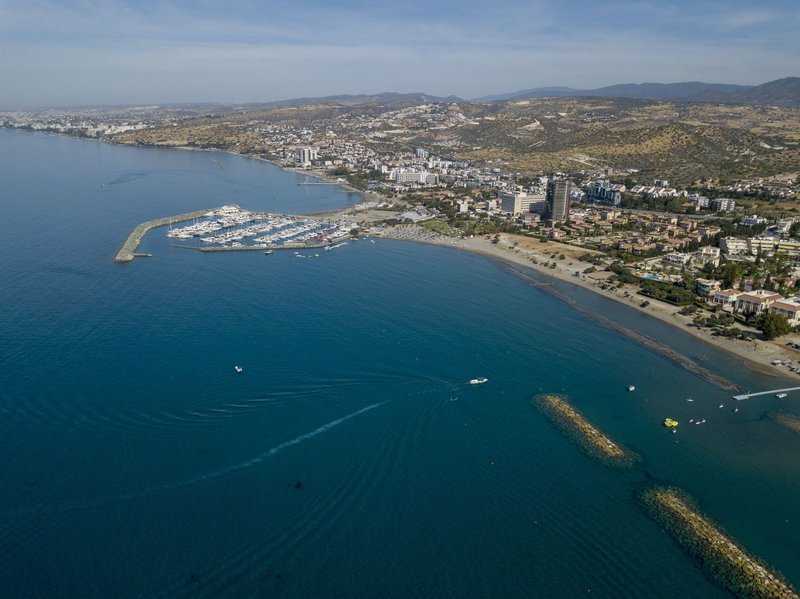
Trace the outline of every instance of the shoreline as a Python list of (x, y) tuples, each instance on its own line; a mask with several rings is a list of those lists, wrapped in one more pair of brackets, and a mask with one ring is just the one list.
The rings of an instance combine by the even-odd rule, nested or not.
[[(239, 152), (217, 148), (200, 148), (188, 146), (163, 146), (157, 145), (120, 143), (110, 139), (98, 139), (110, 145), (135, 147), (176, 149), (181, 150), (207, 152), (220, 152), (243, 158), (266, 163), (284, 171), (316, 179), (327, 184), (338, 187), (348, 193), (356, 193), (362, 195), (365, 199), (369, 197), (386, 201), (386, 198), (372, 191), (358, 189), (347, 182), (339, 181), (318, 170), (300, 168), (282, 165), (275, 161), (259, 155), (243, 154)], [(344, 208), (335, 210), (331, 212), (352, 209), (354, 205)]]
[[(528, 267), (540, 274), (573, 284), (638, 310), (729, 354), (744, 360), (745, 364), (754, 371), (771, 376), (789, 379), (790, 375), (770, 364), (773, 359), (800, 361), (800, 354), (778, 343), (759, 340), (742, 341), (712, 336), (708, 329), (687, 330), (692, 318), (678, 314), (678, 308), (652, 298), (641, 298), (633, 286), (621, 286), (614, 292), (600, 289), (599, 285), (610, 275), (600, 270), (591, 276), (582, 273), (589, 265), (578, 260), (576, 256), (588, 253), (601, 253), (554, 242), (541, 243), (528, 237), (500, 233), (500, 241), (496, 245), (482, 238), (456, 239), (440, 235), (438, 239), (415, 239), (372, 233), (377, 236), (450, 247), (497, 259), (510, 264)], [(364, 198), (372, 196), (386, 199), (373, 192), (359, 190), (346, 183), (336, 181), (322, 174), (283, 166), (263, 157), (243, 154), (234, 151), (217, 148), (197, 148), (186, 146), (169, 146), (125, 144), (102, 138), (92, 140), (119, 146), (162, 148), (209, 152), (221, 152), (240, 157), (264, 162), (282, 170), (330, 182), (346, 192), (359, 194)], [(550, 254), (572, 255), (564, 260), (550, 258)], [(555, 268), (546, 268), (540, 261), (557, 264)], [(336, 210), (342, 213), (352, 210), (354, 205)], [(646, 306), (639, 305), (646, 300), (650, 303)]]
[[(791, 374), (772, 365), (771, 360), (800, 360), (800, 354), (779, 343), (758, 340), (742, 341), (712, 336), (708, 329), (689, 329), (693, 317), (678, 314), (679, 308), (652, 298), (646, 298), (637, 294), (638, 288), (631, 286), (620, 286), (615, 293), (598, 287), (611, 273), (598, 271), (591, 276), (582, 274), (583, 270), (592, 265), (577, 260), (578, 255), (598, 252), (554, 242), (541, 243), (535, 239), (509, 234), (501, 234), (497, 245), (483, 238), (456, 239), (440, 235), (438, 239), (422, 236), (415, 238), (404, 235), (394, 236), (389, 228), (383, 233), (372, 231), (376, 236), (381, 237), (450, 247), (499, 260), (507, 264), (531, 268), (539, 274), (561, 281), (574, 284), (592, 292), (630, 307), (672, 326), (678, 330), (742, 360), (752, 370), (769, 376), (791, 379)], [(558, 255), (565, 254), (565, 259), (549, 257), (554, 253)], [(692, 361), (670, 347), (666, 346), (687, 361)], [(638, 336), (650, 339), (638, 331), (631, 329)], [(541, 263), (556, 264), (555, 268), (546, 267)], [(650, 303), (646, 306), (640, 306), (646, 300)], [(422, 231), (428, 231), (420, 227), (416, 227)], [(633, 339), (642, 344), (641, 339)], [(698, 369), (706, 370), (698, 365)]]

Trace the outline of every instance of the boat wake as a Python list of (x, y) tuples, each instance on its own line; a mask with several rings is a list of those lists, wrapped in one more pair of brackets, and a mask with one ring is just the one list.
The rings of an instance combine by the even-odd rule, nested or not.
[(93, 500), (75, 501), (53, 506), (37, 506), (9, 512), (6, 516), (12, 518), (35, 514), (53, 514), (100, 507), (110, 504), (131, 500), (143, 498), (213, 480), (256, 465), (268, 459), (282, 451), (317, 436), (358, 416), (386, 404), (389, 400), (372, 404), (323, 425), (309, 432), (275, 446), (261, 454), (249, 460), (187, 479), (125, 494), (102, 497)]

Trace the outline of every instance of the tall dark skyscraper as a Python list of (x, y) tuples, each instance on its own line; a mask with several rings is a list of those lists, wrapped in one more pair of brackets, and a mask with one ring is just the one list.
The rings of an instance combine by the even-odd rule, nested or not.
[(547, 191), (547, 195), (548, 217), (554, 221), (563, 221), (567, 220), (569, 216), (570, 204), (571, 182), (565, 179), (558, 179), (548, 182)]

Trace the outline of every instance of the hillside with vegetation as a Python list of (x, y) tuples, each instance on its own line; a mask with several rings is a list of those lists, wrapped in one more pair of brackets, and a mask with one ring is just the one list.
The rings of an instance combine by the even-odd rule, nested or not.
[(377, 103), (345, 104), (333, 102), (286, 106), (184, 119), (161, 126), (118, 134), (113, 139), (119, 143), (216, 148), (252, 154), (274, 155), (279, 144), (314, 143), (331, 136), (381, 152), (398, 152), (422, 146), (453, 158), (531, 173), (609, 168), (632, 169), (687, 184), (709, 179), (734, 180), (745, 178), (782, 176), (793, 179), (800, 170), (800, 110), (788, 108), (582, 97), (578, 98), (546, 98), (479, 103), (457, 102), (426, 102), (418, 104)]

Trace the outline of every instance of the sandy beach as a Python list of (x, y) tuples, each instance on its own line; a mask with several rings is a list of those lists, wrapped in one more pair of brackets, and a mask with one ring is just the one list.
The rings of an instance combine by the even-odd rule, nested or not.
[[(787, 341), (796, 341), (798, 336), (792, 335), (768, 342), (757, 339), (746, 341), (714, 336), (709, 329), (699, 329), (692, 325), (693, 316), (679, 315), (679, 308), (667, 303), (639, 295), (637, 287), (632, 285), (619, 286), (615, 291), (604, 290), (600, 287), (612, 273), (599, 270), (588, 275), (583, 273), (591, 264), (579, 261), (578, 257), (588, 253), (600, 253), (585, 249), (556, 242), (543, 243), (536, 239), (518, 235), (501, 234), (497, 244), (482, 237), (456, 239), (437, 234), (418, 226), (403, 226), (388, 229), (380, 236), (446, 246), (485, 255), (514, 264), (531, 268), (545, 275), (577, 285), (641, 311), (682, 330), (707, 343), (741, 358), (748, 367), (763, 373), (775, 376), (791, 377), (796, 376), (785, 368), (771, 365), (772, 360), (799, 360), (800, 353), (786, 345)], [(640, 305), (646, 300), (650, 303), (645, 306)]]
[[(692, 325), (692, 316), (679, 315), (679, 308), (658, 300), (641, 296), (635, 285), (619, 285), (613, 292), (600, 288), (612, 273), (602, 270), (589, 274), (582, 273), (591, 265), (578, 259), (583, 254), (600, 252), (556, 242), (545, 242), (521, 235), (501, 234), (497, 244), (483, 237), (461, 239), (445, 236), (416, 225), (402, 225), (384, 229), (371, 229), (371, 233), (377, 236), (452, 247), (491, 257), (514, 264), (531, 268), (545, 275), (575, 284), (641, 311), (697, 337), (707, 343), (741, 358), (748, 367), (768, 375), (788, 377), (796, 376), (784, 367), (776, 367), (770, 363), (775, 360), (800, 361), (800, 352), (786, 346), (787, 341), (800, 342), (800, 335), (794, 334), (785, 336), (775, 341), (764, 341), (757, 339), (746, 341), (714, 336), (709, 329), (699, 329)], [(179, 147), (183, 149), (197, 151), (222, 151), (242, 157), (266, 162), (283, 169), (334, 184), (347, 191), (360, 194), (366, 200), (382, 201), (387, 198), (375, 193), (356, 189), (347, 183), (333, 179), (318, 169), (291, 168), (259, 156), (239, 154), (233, 151)], [(375, 210), (354, 212), (352, 207), (338, 212), (347, 213), (369, 226), (369, 222), (388, 217), (385, 212)], [(640, 305), (646, 300), (650, 303), (645, 306)]]

